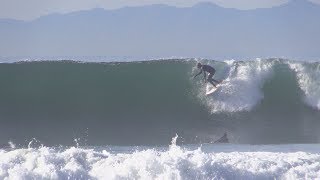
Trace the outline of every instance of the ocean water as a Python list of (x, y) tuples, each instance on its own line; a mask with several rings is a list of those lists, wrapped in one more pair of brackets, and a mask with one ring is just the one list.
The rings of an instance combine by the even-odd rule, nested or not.
[[(217, 61), (201, 59), (164, 59), (155, 61), (100, 62), (72, 61), (29, 61), (0, 63), (0, 179), (315, 179), (320, 178), (320, 134), (319, 130), (320, 124), (320, 63), (297, 61), (282, 59), (260, 59), (244, 61)], [(217, 70), (214, 78), (223, 81), (215, 93), (205, 96), (206, 87), (201, 76), (193, 79), (193, 75), (199, 71), (194, 67), (198, 61), (214, 66)]]

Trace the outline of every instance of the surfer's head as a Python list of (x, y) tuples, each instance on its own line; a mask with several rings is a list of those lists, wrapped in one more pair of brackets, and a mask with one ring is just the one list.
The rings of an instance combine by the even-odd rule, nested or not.
[(202, 67), (202, 65), (199, 61), (199, 63), (197, 63), (197, 67), (200, 68)]

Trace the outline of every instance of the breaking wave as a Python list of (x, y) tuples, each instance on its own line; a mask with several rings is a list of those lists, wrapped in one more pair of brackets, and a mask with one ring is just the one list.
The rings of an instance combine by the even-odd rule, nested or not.
[(205, 95), (206, 87), (201, 77), (193, 79), (193, 75), (198, 71), (195, 67), (197, 60), (193, 59), (181, 59), (177, 60), (157, 60), (159, 61), (97, 63), (66, 61), (48, 61), (5, 63), (0, 64), (0, 124), (0, 146), (10, 141), (19, 144), (25, 144), (34, 138), (47, 145), (71, 145), (75, 138), (80, 138), (87, 145), (152, 145), (164, 144), (177, 133), (182, 137), (184, 143), (211, 143), (227, 131), (231, 143), (267, 144), (272, 143), (319, 143), (320, 135), (318, 131), (320, 115), (319, 63), (301, 62), (278, 59), (274, 59), (243, 61), (225, 61), (199, 60), (203, 63), (212, 65), (217, 69), (214, 78), (223, 81), (216, 92), (208, 96)]

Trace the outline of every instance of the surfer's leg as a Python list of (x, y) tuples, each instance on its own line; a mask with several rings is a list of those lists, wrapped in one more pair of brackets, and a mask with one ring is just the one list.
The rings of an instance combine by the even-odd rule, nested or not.
[(212, 78), (210, 81), (208, 78), (208, 82), (213, 85), (213, 86), (217, 88), (216, 85), (212, 82)]
[(222, 82), (220, 81), (218, 81), (214, 79), (212, 79), (214, 82), (218, 84)]
[(212, 76), (214, 75), (210, 74), (209, 75), (207, 81), (215, 87), (217, 86), (212, 82), (216, 80), (212, 79)]
[(218, 81), (214, 79), (213, 78), (214, 73), (210, 73), (208, 77), (208, 79), (210, 79), (209, 83), (211, 81), (212, 83), (212, 81), (218, 84), (222, 82), (220, 81)]

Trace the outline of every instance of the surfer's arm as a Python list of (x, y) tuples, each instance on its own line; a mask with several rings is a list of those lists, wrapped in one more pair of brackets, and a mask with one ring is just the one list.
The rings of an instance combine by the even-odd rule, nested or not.
[(194, 76), (194, 78), (201, 74), (203, 72), (202, 68), (201, 71), (197, 74)]
[(207, 78), (206, 80), (206, 72), (202, 73), (204, 74), (204, 80), (206, 83)]

